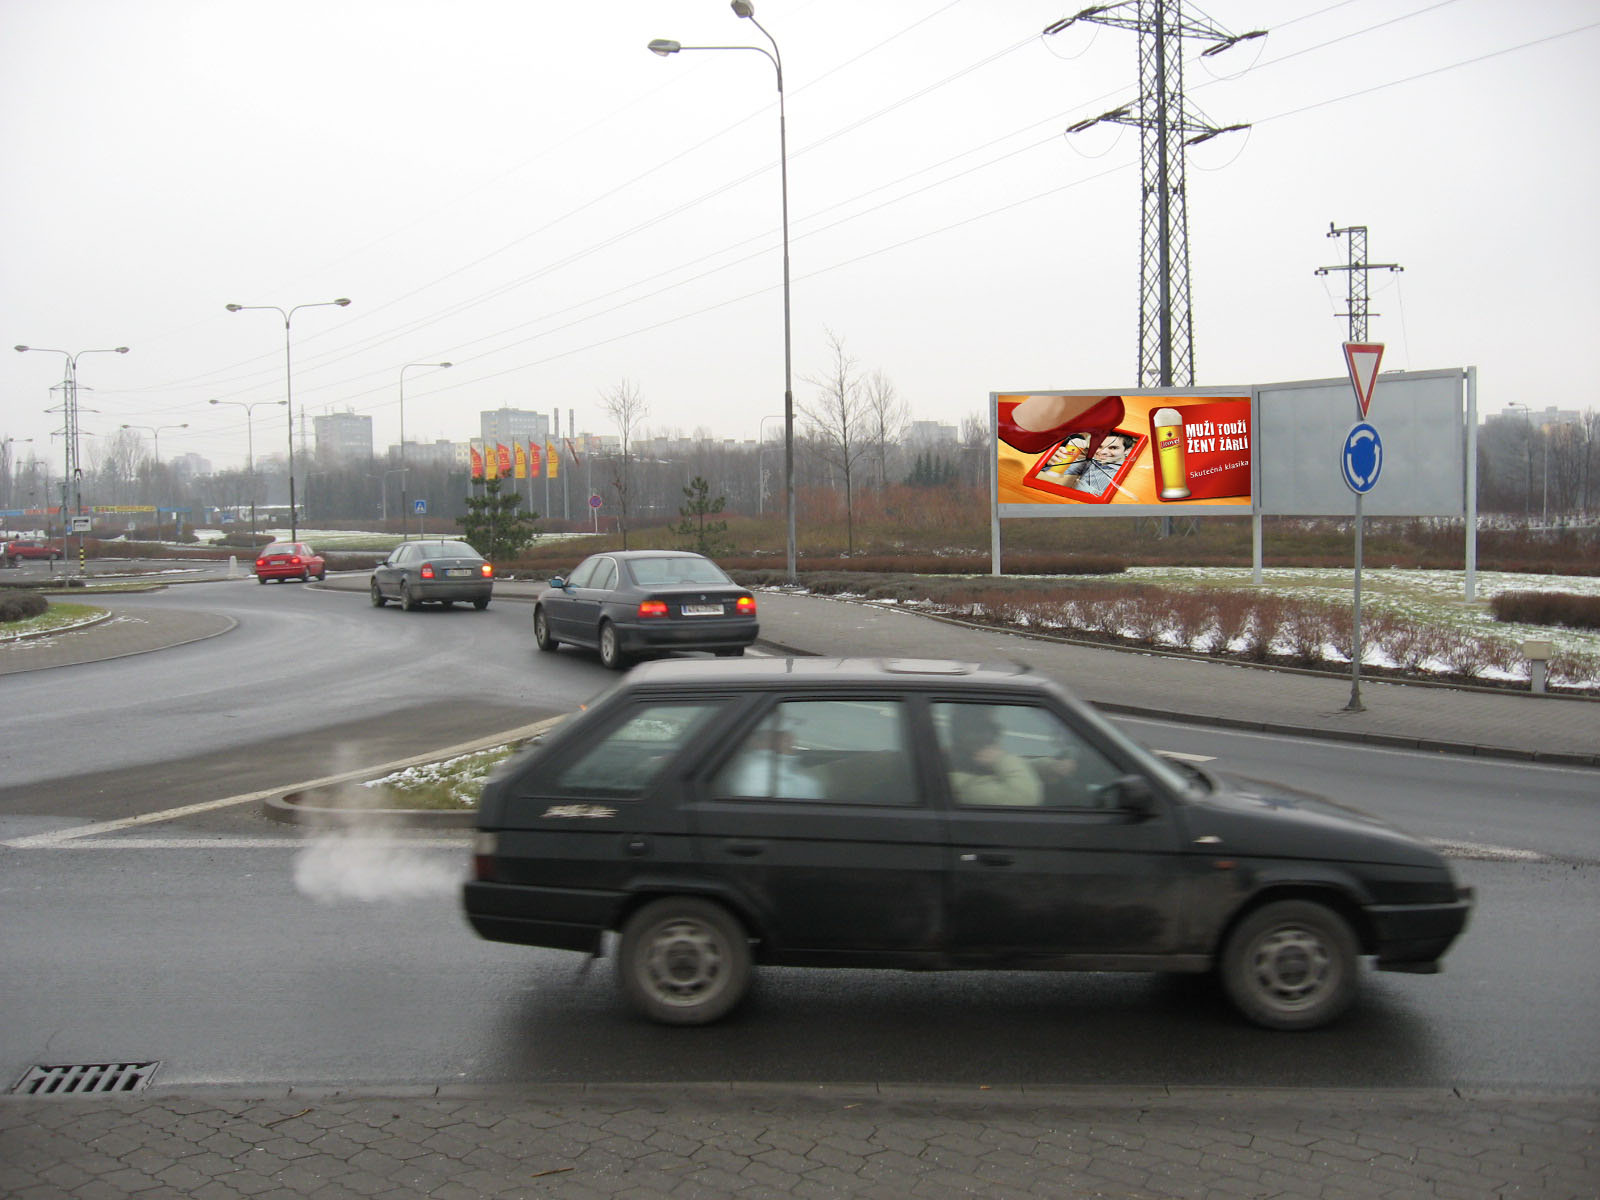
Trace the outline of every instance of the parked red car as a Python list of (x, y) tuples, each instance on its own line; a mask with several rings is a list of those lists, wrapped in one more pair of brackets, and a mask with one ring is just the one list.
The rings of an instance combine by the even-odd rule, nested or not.
[(326, 560), (314, 551), (310, 544), (301, 542), (274, 542), (265, 547), (255, 561), (255, 572), (259, 583), (264, 584), (270, 579), (286, 580), (298, 579), (303, 582), (314, 578), (321, 580), (326, 578)]
[(50, 560), (58, 560), (64, 557), (63, 545), (58, 541), (48, 541), (37, 539), (15, 539), (6, 544), (4, 553), (7, 564), (14, 567), (23, 559)]

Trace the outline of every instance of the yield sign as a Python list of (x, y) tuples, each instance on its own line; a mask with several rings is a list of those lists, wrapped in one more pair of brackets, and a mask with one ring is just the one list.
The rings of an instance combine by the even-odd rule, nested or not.
[(1342, 344), (1348, 371), (1355, 392), (1361, 419), (1366, 419), (1372, 398), (1384, 348), (1383, 343), (1346, 343)]

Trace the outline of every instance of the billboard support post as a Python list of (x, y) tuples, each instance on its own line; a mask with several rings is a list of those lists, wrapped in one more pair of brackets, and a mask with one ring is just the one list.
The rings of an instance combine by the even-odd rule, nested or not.
[(1465, 475), (1465, 519), (1464, 598), (1469, 603), (1475, 600), (1477, 541), (1477, 367), (1466, 368)]

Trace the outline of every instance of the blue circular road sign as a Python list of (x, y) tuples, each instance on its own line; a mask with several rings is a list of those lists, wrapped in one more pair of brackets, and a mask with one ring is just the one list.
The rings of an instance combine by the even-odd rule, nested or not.
[(1347, 486), (1356, 494), (1366, 494), (1376, 485), (1381, 473), (1383, 456), (1381, 439), (1375, 427), (1367, 422), (1359, 422), (1351, 428), (1345, 440), (1341, 455), (1341, 471)]

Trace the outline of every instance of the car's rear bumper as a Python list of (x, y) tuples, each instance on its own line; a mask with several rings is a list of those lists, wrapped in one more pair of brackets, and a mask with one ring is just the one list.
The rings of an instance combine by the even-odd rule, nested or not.
[(298, 579), (305, 575), (316, 575), (321, 572), (306, 565), (289, 567), (285, 566), (281, 567), (273, 566), (262, 568), (256, 568), (255, 573), (258, 578), (273, 579)]
[(619, 640), (625, 650), (632, 652), (678, 650), (711, 650), (744, 648), (754, 643), (759, 635), (759, 622), (752, 619), (705, 618), (699, 622), (687, 617), (669, 622), (618, 625)]
[(491, 598), (494, 581), (478, 579), (457, 580), (412, 581), (409, 585), (413, 598), (421, 602), (444, 601), (467, 601)]
[(470, 880), (463, 887), (463, 905), (468, 922), (485, 940), (598, 953), (605, 930), (612, 925), (620, 898), (616, 893), (542, 888)]

